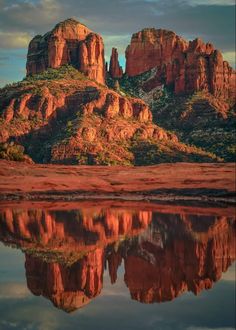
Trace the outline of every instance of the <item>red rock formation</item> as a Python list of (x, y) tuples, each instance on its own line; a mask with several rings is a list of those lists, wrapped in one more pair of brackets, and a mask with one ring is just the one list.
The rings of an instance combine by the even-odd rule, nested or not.
[(173, 32), (159, 29), (145, 29), (132, 36), (131, 42), (126, 51), (126, 72), (128, 76), (135, 76), (150, 70), (150, 69), (157, 68), (155, 77), (149, 83), (149, 90), (159, 85), (164, 84), (168, 86), (173, 86), (176, 94), (187, 93), (201, 90), (212, 93), (214, 96), (227, 99), (235, 97), (235, 72), (223, 58), (220, 52), (214, 49), (210, 43), (204, 44), (201, 39), (196, 39), (191, 42), (186, 41)]
[(133, 34), (130, 45), (126, 48), (126, 73), (130, 76), (135, 76), (147, 71), (157, 66), (159, 67), (162, 66), (163, 62), (167, 63), (172, 62), (173, 58), (173, 50), (176, 58), (182, 58), (182, 54), (188, 47), (188, 42), (181, 38), (177, 36), (174, 32), (163, 30), (145, 29), (137, 33)]
[(121, 78), (123, 75), (123, 70), (119, 63), (118, 56), (118, 52), (116, 48), (112, 48), (112, 53), (110, 59), (109, 72), (111, 77), (114, 78)]
[(56, 25), (54, 29), (43, 36), (37, 36), (33, 38), (29, 45), (26, 69), (27, 67), (27, 75), (44, 72), (47, 68), (57, 68), (65, 64), (71, 64), (84, 73), (90, 78), (95, 80), (101, 84), (105, 84), (105, 73), (104, 50), (103, 41), (101, 37), (90, 30), (84, 25), (73, 19), (68, 19)]
[[(140, 99), (124, 97), (112, 90), (106, 89), (100, 89), (94, 82), (72, 81), (71, 79), (71, 87), (69, 90), (64, 82), (58, 82), (58, 86), (61, 90), (56, 94), (49, 88), (45, 86), (41, 87), (42, 88), (40, 96), (29, 90), (24, 88), (20, 91), (25, 94), (20, 97), (18, 93), (9, 100), (2, 100), (5, 105), (1, 116), (9, 123), (13, 118), (22, 117), (30, 120), (34, 118), (46, 120), (57, 116), (57, 112), (60, 111), (67, 113), (81, 109), (85, 115), (90, 115), (95, 112), (98, 112), (106, 118), (111, 118), (118, 115), (124, 118), (132, 117), (142, 122), (152, 121), (152, 114), (145, 102)], [(67, 92), (62, 91), (66, 86), (67, 88)]]

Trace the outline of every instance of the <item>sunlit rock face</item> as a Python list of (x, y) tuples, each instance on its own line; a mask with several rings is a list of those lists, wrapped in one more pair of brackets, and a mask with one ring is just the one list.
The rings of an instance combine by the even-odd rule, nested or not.
[(124, 280), (131, 294), (131, 298), (143, 303), (149, 303), (170, 301), (188, 291), (198, 294), (203, 290), (211, 288), (214, 282), (218, 281), (235, 259), (235, 220), (234, 215), (224, 215), (221, 210), (219, 214), (211, 209), (195, 210), (200, 214), (194, 214), (194, 209), (190, 212), (187, 207), (181, 208), (178, 214), (172, 206), (169, 210), (165, 207), (155, 211), (150, 211), (150, 206), (143, 208), (137, 204), (135, 208), (105, 207), (88, 204), (77, 210), (50, 209), (4, 208), (0, 210), (0, 239), (6, 244), (13, 244), (22, 249), (26, 255), (25, 269), (28, 287), (33, 294), (43, 296), (51, 300), (55, 306), (67, 312), (71, 312), (84, 306), (101, 293), (103, 286), (103, 279), (105, 268), (107, 268), (111, 283), (115, 285), (118, 278), (117, 272), (121, 264), (124, 264)]
[(56, 25), (53, 30), (47, 33), (43, 36), (38, 35), (32, 39), (29, 45), (27, 59), (27, 75), (29, 75), (42, 72), (49, 68), (57, 68), (66, 64), (71, 64), (87, 75), (89, 78), (93, 79), (102, 84), (106, 83), (105, 82), (104, 45), (101, 36), (93, 32), (84, 25), (73, 19), (68, 19)]
[(158, 86), (163, 84), (173, 87), (176, 94), (180, 94), (191, 93), (197, 91), (204, 91), (212, 93), (214, 96), (226, 99), (230, 98), (233, 99), (235, 94), (235, 72), (223, 58), (221, 52), (215, 49), (213, 45), (209, 43), (205, 44), (202, 40), (198, 38), (189, 42), (180, 37), (171, 31), (160, 29), (149, 28), (133, 34), (130, 45), (126, 49), (126, 74), (131, 77), (136, 76), (152, 69), (156, 68), (156, 75), (148, 83), (145, 89), (151, 90)]

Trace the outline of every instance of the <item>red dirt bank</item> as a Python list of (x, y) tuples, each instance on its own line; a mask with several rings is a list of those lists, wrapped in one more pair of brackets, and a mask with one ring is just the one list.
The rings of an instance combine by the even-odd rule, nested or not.
[(226, 164), (201, 164), (189, 163), (161, 164), (156, 166), (142, 167), (131, 167), (73, 166), (49, 165), (38, 165), (4, 161), (0, 161), (0, 199), (12, 199), (16, 198), (31, 199), (62, 199), (101, 198), (142, 199), (185, 199), (200, 200), (202, 199), (223, 200), (227, 199), (231, 201), (235, 191), (235, 165), (230, 163)]

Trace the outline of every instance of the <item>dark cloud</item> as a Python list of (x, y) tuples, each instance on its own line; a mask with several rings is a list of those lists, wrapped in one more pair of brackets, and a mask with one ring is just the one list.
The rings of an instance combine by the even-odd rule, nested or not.
[(187, 38), (201, 37), (206, 41), (210, 41), (214, 43), (216, 47), (225, 52), (233, 52), (235, 47), (234, 41), (235, 37), (234, 31), (235, 15), (233, 0), (210, 0), (206, 1), (202, 0), (174, 0), (170, 1), (162, 0), (52, 0), (31, 0), (25, 1), (15, 0), (0, 0), (0, 47), (4, 48), (25, 46), (31, 36), (40, 33), (44, 33), (51, 29), (57, 22), (69, 17), (75, 17), (87, 25), (92, 29), (103, 35), (108, 49), (111, 47), (113, 42), (123, 51), (131, 34), (145, 27), (153, 27), (170, 29)]

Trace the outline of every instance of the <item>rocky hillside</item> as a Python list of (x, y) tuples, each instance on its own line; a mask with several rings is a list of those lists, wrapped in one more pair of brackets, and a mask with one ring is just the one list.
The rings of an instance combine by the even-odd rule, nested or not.
[[(115, 87), (130, 95), (141, 98), (149, 105), (153, 115), (153, 120), (164, 128), (173, 131), (182, 142), (197, 146), (213, 153), (227, 161), (234, 161), (235, 155), (235, 72), (223, 58), (222, 54), (211, 44), (205, 44), (199, 38), (189, 42), (178, 36), (173, 32), (165, 30), (145, 29), (132, 36), (131, 42), (126, 51), (126, 73), (121, 76), (114, 69), (107, 77), (107, 85)], [(118, 56), (114, 67), (119, 67)], [(113, 62), (116, 58), (112, 54)]]
[(21, 82), (4, 88), (0, 91), (0, 97), (2, 101), (2, 106), (0, 126), (0, 143), (6, 143), (14, 141), (23, 145), (27, 154), (36, 162), (42, 163), (91, 164), (113, 165), (118, 164), (152, 164), (165, 161), (188, 160), (210, 161), (217, 159), (212, 155), (204, 152), (199, 149), (187, 146), (179, 142), (175, 135), (164, 130), (152, 122), (152, 114), (148, 107), (141, 99), (125, 97), (114, 91), (89, 79), (77, 70), (71, 66), (64, 66), (59, 69), (50, 69), (41, 74), (35, 75), (27, 78)]
[[(156, 91), (164, 91), (163, 86), (169, 88), (178, 77), (176, 72), (172, 74), (171, 84), (162, 77), (160, 88), (160, 68), (168, 61), (176, 62), (175, 52), (186, 60), (189, 56), (195, 61), (190, 55), (183, 55), (186, 51), (204, 58), (216, 56), (213, 46), (201, 46), (201, 56), (195, 54), (199, 49), (171, 33), (150, 29), (133, 36), (131, 44), (127, 50), (127, 66), (125, 76), (119, 63), (117, 50), (113, 47), (109, 70), (106, 74), (108, 87), (105, 83), (105, 67), (103, 42), (101, 37), (73, 19), (69, 19), (56, 25), (54, 29), (43, 36), (37, 36), (30, 42), (27, 59), (27, 77), (22, 81), (6, 87), (0, 90), (0, 149), (2, 158), (13, 160), (17, 159), (24, 160), (29, 158), (22, 156), (21, 144), (26, 152), (35, 162), (46, 163), (120, 165), (144, 165), (177, 161), (206, 162), (223, 160), (225, 154), (216, 152), (218, 157), (214, 154), (216, 148), (208, 148), (204, 151), (198, 147), (204, 146), (178, 131), (178, 119), (173, 115), (173, 120), (168, 120), (169, 126), (165, 124), (167, 107), (162, 105), (163, 94), (155, 96)], [(211, 91), (214, 95), (231, 97), (231, 80), (233, 72), (229, 66), (224, 64), (225, 85), (219, 83), (221, 70), (213, 63), (209, 72), (214, 73), (215, 88)], [(229, 105), (221, 100), (219, 107), (224, 119), (227, 116)], [(151, 58), (154, 53), (152, 62), (145, 61), (145, 66), (138, 62), (138, 58)], [(16, 154), (12, 155), (7, 146), (15, 144)], [(154, 50), (149, 55), (149, 43)], [(191, 143), (192, 147), (179, 141)], [(164, 59), (157, 62), (159, 55)], [(168, 130), (175, 130), (178, 136)], [(190, 92), (191, 87), (183, 91)], [(160, 122), (166, 129), (160, 128)], [(21, 150), (21, 154), (17, 155), (17, 150)], [(193, 82), (193, 90), (197, 89)], [(155, 50), (161, 48), (162, 52)]]

